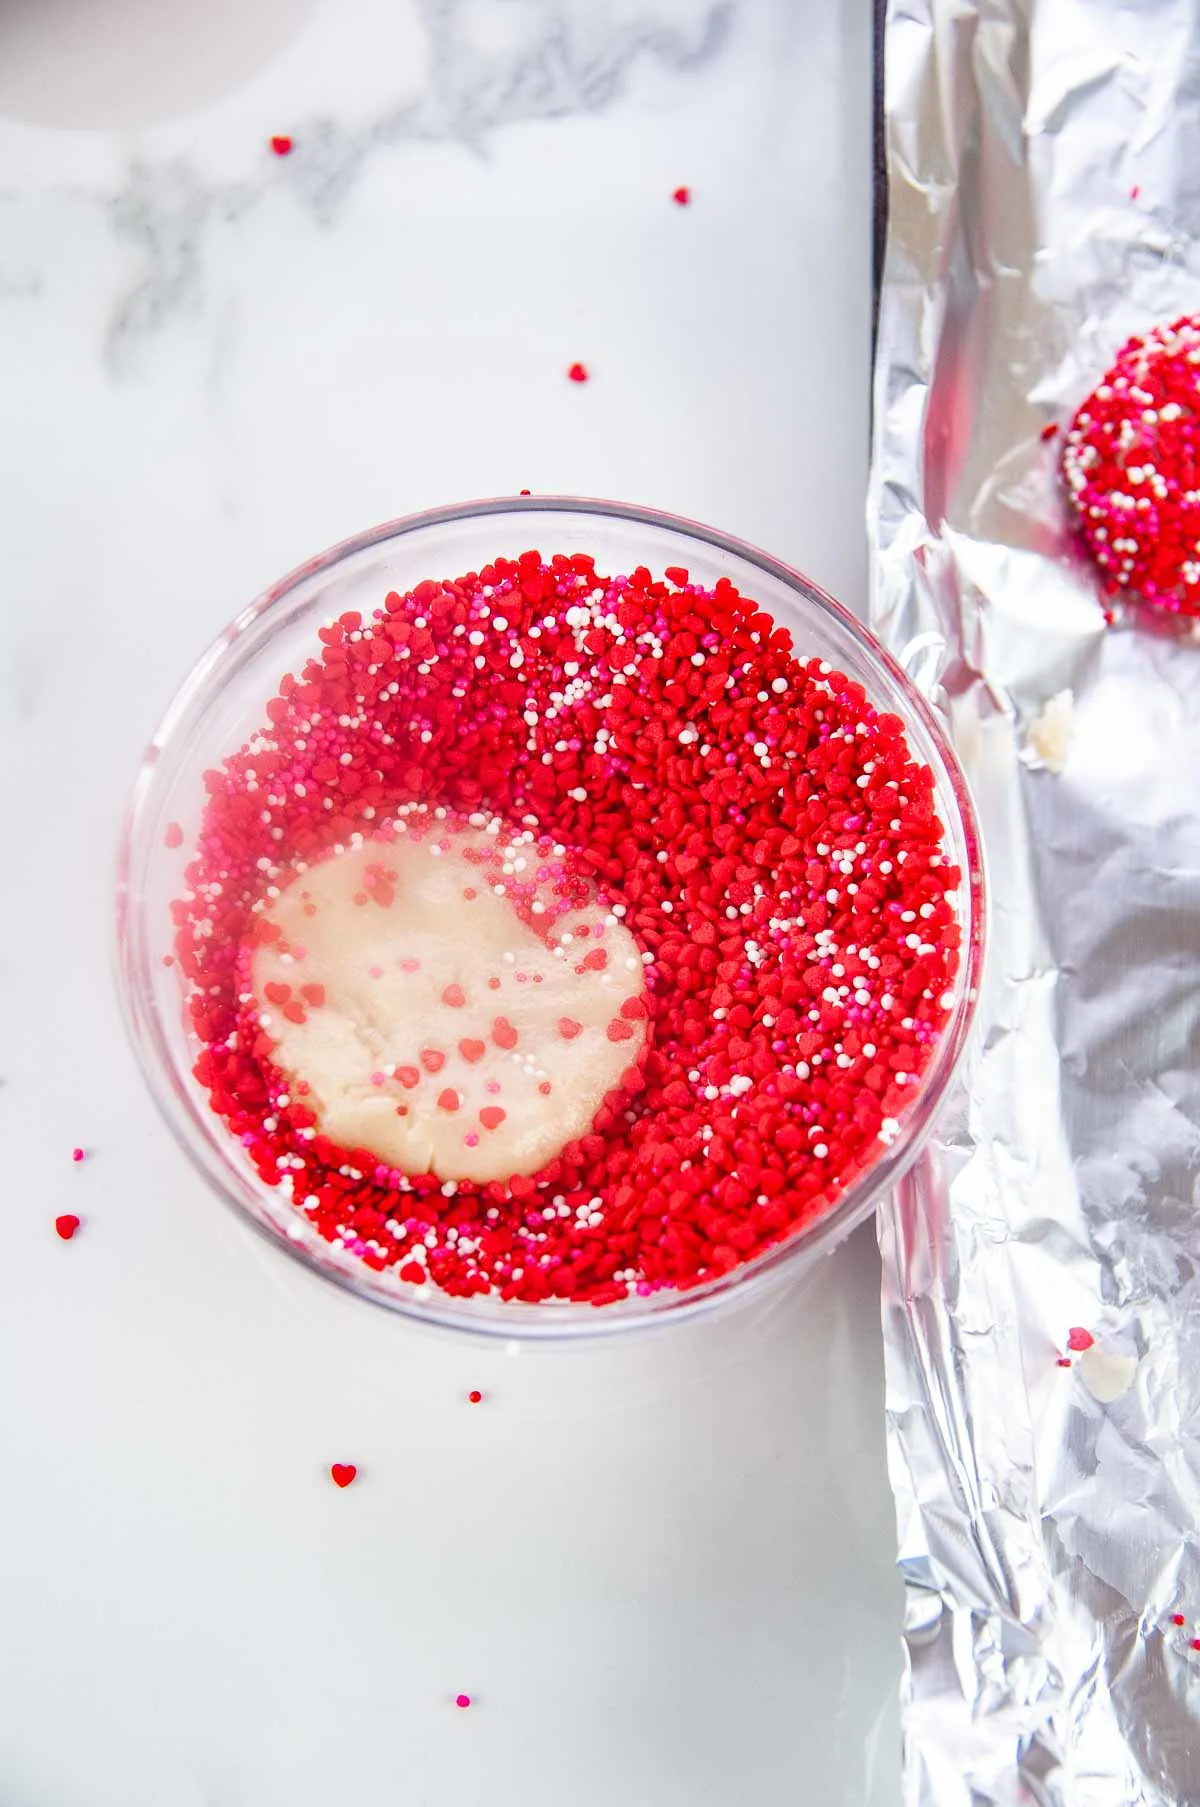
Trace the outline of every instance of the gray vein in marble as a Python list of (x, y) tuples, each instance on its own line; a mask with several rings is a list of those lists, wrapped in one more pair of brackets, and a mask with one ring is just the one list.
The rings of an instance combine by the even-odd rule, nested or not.
[(484, 156), (490, 135), (511, 124), (600, 112), (620, 95), (635, 66), (645, 59), (681, 76), (716, 59), (730, 37), (734, 0), (659, 0), (653, 5), (590, 0), (487, 0), (493, 15), (502, 15), (508, 30), (507, 41), (484, 52), (472, 41), (471, 24), (479, 0), (419, 0), (433, 55), (430, 81), (425, 94), (352, 129), (330, 119), (293, 122), (297, 148), (287, 163), (272, 167), (260, 181), (218, 185), (204, 180), (185, 162), (134, 165), (124, 188), (106, 202), (114, 232), (137, 248), (143, 272), (116, 307), (106, 337), (106, 361), (117, 376), (135, 368), (140, 350), (166, 322), (194, 305), (200, 293), (204, 245), (212, 232), (245, 216), (278, 180), (286, 180), (320, 224), (329, 224), (372, 153), (408, 143), (454, 143)]

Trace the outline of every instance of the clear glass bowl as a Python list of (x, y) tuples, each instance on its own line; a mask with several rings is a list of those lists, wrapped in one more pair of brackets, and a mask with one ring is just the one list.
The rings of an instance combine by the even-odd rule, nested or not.
[[(327, 551), (286, 576), (237, 617), (191, 671), (153, 737), (136, 783), (119, 853), (118, 950), (123, 1003), (134, 1047), (154, 1099), (180, 1145), (214, 1190), (279, 1249), (359, 1296), (421, 1321), (512, 1338), (564, 1338), (620, 1332), (651, 1323), (680, 1320), (812, 1266), (863, 1220), (916, 1157), (962, 1054), (973, 1014), (983, 947), (984, 902), (977, 827), (963, 776), (929, 708), (893, 660), (853, 616), (796, 571), (744, 543), (700, 525), (644, 509), (573, 497), (485, 500), (437, 509), (378, 527)], [(389, 590), (408, 591), (424, 578), (449, 577), (534, 546), (544, 554), (586, 552), (607, 572), (681, 565), (707, 587), (724, 575), (791, 631), (799, 657), (819, 656), (860, 683), (876, 706), (903, 719), (912, 755), (931, 769), (949, 857), (964, 872), (958, 903), (963, 952), (945, 1032), (890, 1145), (824, 1215), (764, 1254), (709, 1283), (599, 1307), (568, 1302), (506, 1303), (491, 1295), (462, 1300), (379, 1273), (325, 1241), (278, 1192), (259, 1180), (191, 1073), (197, 1049), (187, 1025), (178, 968), (163, 965), (174, 934), (169, 911), (198, 832), (204, 800), (203, 773), (241, 745), (260, 722), (283, 672), (297, 670), (317, 645), (317, 626), (350, 608), (369, 615)], [(163, 837), (173, 821), (185, 830), (182, 849), (168, 850)]]

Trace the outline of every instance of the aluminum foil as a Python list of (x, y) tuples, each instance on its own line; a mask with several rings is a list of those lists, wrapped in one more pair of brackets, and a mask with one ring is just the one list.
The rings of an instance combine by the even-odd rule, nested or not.
[[(1129, 334), (1200, 306), (1200, 30), (1196, 0), (891, 0), (884, 29), (890, 218), (879, 319), (871, 519), (874, 626), (948, 716), (980, 810), (993, 908), (981, 1022), (964, 1081), (930, 1152), (881, 1216), (889, 1444), (907, 1599), (906, 1802), (927, 1807), (1028, 1802), (1094, 1807), (1200, 1801), (1200, 1335), (1200, 644), (1177, 628), (1105, 619), (1097, 581), (1069, 542), (1051, 424), (1063, 426)], [(1072, 1328), (1096, 1339), (1090, 1350), (1068, 1350)]]

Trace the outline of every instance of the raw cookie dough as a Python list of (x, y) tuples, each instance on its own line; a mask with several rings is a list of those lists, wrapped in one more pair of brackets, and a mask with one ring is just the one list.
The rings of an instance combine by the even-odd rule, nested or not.
[[(273, 1061), (317, 1116), (317, 1128), (347, 1149), (365, 1148), (402, 1173), (481, 1183), (534, 1173), (590, 1128), (601, 1103), (637, 1061), (647, 1032), (641, 952), (619, 919), (593, 899), (566, 907), (542, 856), (513, 839), (434, 822), (426, 833), (364, 842), (300, 871), (268, 908), (280, 937), (254, 950), (250, 972), (264, 1031), (274, 1041)], [(529, 884), (511, 875), (517, 858), (539, 874)]]

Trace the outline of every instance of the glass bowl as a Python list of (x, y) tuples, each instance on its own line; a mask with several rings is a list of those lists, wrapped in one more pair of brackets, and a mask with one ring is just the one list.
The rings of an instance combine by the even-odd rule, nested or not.
[[(982, 956), (984, 903), (977, 828), (965, 781), (931, 711), (890, 656), (849, 612), (784, 563), (712, 529), (650, 510), (570, 497), (483, 500), (429, 511), (370, 530), (306, 562), (257, 599), (233, 621), (187, 677), (149, 745), (125, 823), (119, 859), (118, 954), (124, 1009), (135, 1050), (153, 1097), (180, 1146), (216, 1193), (271, 1242), (306, 1266), (362, 1297), (423, 1322), (512, 1338), (575, 1338), (683, 1319), (809, 1268), (863, 1221), (915, 1158), (958, 1065), (972, 1020)], [(329, 617), (355, 607), (368, 616), (389, 590), (408, 591), (424, 578), (450, 576), (535, 546), (544, 554), (587, 552), (608, 572), (685, 565), (694, 581), (710, 588), (723, 575), (791, 631), (798, 657), (820, 657), (861, 684), (876, 707), (902, 718), (912, 756), (931, 768), (948, 857), (964, 874), (956, 902), (963, 946), (946, 1027), (893, 1140), (825, 1213), (755, 1259), (685, 1291), (664, 1291), (599, 1307), (572, 1302), (508, 1303), (491, 1294), (464, 1300), (378, 1272), (324, 1240), (276, 1190), (259, 1180), (191, 1073), (197, 1047), (186, 1021), (179, 971), (163, 962), (172, 945), (170, 905), (195, 842), (205, 797), (203, 774), (242, 744), (261, 721), (282, 673), (298, 669), (317, 644), (317, 630)], [(183, 847), (173, 851), (163, 843), (169, 823), (183, 825)]]

